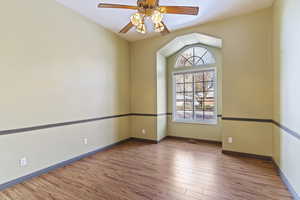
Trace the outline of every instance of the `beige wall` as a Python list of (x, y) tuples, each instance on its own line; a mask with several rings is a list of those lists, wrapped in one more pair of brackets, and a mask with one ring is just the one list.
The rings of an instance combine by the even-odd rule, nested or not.
[(166, 115), (162, 115), (164, 116), (158, 116), (157, 119), (157, 141), (159, 141), (166, 137), (168, 133), (168, 116)]
[[(157, 65), (165, 65), (165, 59), (157, 60), (157, 51), (177, 36), (195, 32), (216, 36), (223, 39), (222, 58), (222, 114), (226, 117), (237, 117), (273, 119), (295, 131), (300, 132), (298, 105), (300, 98), (297, 81), (299, 72), (298, 53), (300, 28), (298, 24), (300, 3), (296, 0), (278, 0), (274, 7), (274, 74), (272, 64), (272, 9), (265, 9), (251, 14), (173, 32), (165, 37), (160, 36), (135, 42), (129, 44), (117, 36), (67, 9), (52, 0), (30, 0), (23, 4), (15, 0), (2, 2), (0, 15), (1, 31), (0, 62), (0, 87), (1, 91), (0, 118), (1, 122), (0, 130), (12, 129), (120, 114), (133, 113), (155, 114), (167, 112), (167, 95), (167, 68), (158, 68)], [(129, 137), (135, 137), (156, 140), (163, 138), (166, 134), (202, 139), (223, 140), (223, 149), (265, 155), (272, 155), (296, 190), (300, 194), (300, 174), (298, 169), (300, 148), (299, 140), (269, 123), (226, 121), (222, 121), (222, 135), (213, 128), (201, 129), (196, 125), (186, 126), (182, 124), (167, 127), (167, 116), (133, 116), (86, 123), (9, 135), (0, 136), (0, 184), (13, 179)], [(23, 168), (18, 167), (19, 158), (28, 157), (29, 165)], [(227, 137), (233, 137), (234, 144), (227, 143)], [(88, 138), (89, 144), (83, 145), (83, 138)], [(141, 130), (146, 129), (145, 136)], [(274, 106), (272, 103), (274, 91)]]
[[(294, 131), (300, 134), (300, 127), (299, 123), (300, 115), (300, 108), (299, 104), (300, 100), (299, 79), (300, 70), (299, 66), (300, 26), (299, 20), (300, 18), (300, 1), (296, 0), (277, 0), (274, 6), (274, 86), (274, 120)], [(274, 127), (274, 152), (273, 152), (275, 160), (283, 172), (300, 197), (300, 173), (299, 169), (300, 161), (300, 140), (275, 126)]]
[[(272, 74), (272, 53), (271, 49), (272, 39), (272, 8), (259, 11), (255, 13), (199, 26), (174, 32), (164, 37), (160, 36), (131, 43), (132, 98), (131, 104), (133, 112), (144, 113), (156, 113), (156, 97), (157, 89), (156, 84), (156, 52), (165, 45), (171, 41), (177, 36), (195, 32), (211, 35), (223, 39), (222, 57), (223, 79), (222, 84), (223, 96), (223, 116), (230, 117), (265, 118), (272, 119), (272, 89), (273, 85)], [(234, 122), (228, 121), (223, 127), (223, 137), (225, 149), (250, 153), (255, 153), (263, 155), (271, 155), (272, 151), (272, 131), (270, 124), (260, 125), (262, 124), (245, 124), (245, 122)], [(237, 132), (232, 129), (237, 123), (242, 129), (253, 128), (246, 133), (242, 131)], [(226, 141), (230, 135), (242, 143), (228, 144)], [(258, 146), (260, 150), (253, 150), (244, 147), (249, 145)], [(140, 137), (147, 138), (153, 135), (142, 135), (138, 133)], [(142, 127), (151, 130), (152, 126)], [(263, 134), (251, 134), (257, 131)], [(246, 138), (252, 138), (258, 136), (256, 140)], [(144, 125), (153, 125), (150, 123), (144, 123)], [(133, 124), (141, 125), (137, 122)], [(267, 126), (270, 128), (263, 128)]]
[(165, 57), (166, 56), (160, 55), (162, 54), (157, 53), (156, 64), (156, 81), (157, 79), (156, 86), (157, 90), (156, 97), (156, 105), (157, 109), (156, 113), (162, 114), (163, 113), (167, 113), (168, 109), (168, 105), (167, 96), (168, 92), (167, 69), (167, 61)]
[[(135, 138), (140, 138), (145, 139), (154, 140), (156, 141), (158, 137), (157, 134), (157, 117), (151, 116), (131, 116), (131, 136)], [(145, 133), (142, 132), (143, 129), (145, 129)]]
[[(1, 1), (0, 22), (1, 26), (0, 65), (0, 88), (1, 92), (0, 117), (0, 130), (14, 129), (54, 123), (58, 123), (119, 114), (125, 114), (130, 112), (130, 89), (129, 44), (114, 34), (106, 30), (65, 8), (53, 0), (29, 0), (25, 3), (15, 0)], [(73, 157), (96, 149), (129, 137), (129, 129), (130, 123), (128, 117), (119, 118), (41, 130), (10, 135), (0, 136), (0, 184), (18, 177)], [(28, 160), (28, 166), (21, 169), (18, 165), (19, 159), (25, 156)], [(83, 146), (83, 138), (88, 138), (89, 144)]]
[(156, 113), (164, 115), (157, 117), (156, 125), (157, 127), (156, 133), (157, 137), (158, 142), (159, 141), (165, 137), (166, 137), (167, 133), (167, 118), (168, 118), (166, 114), (168, 109), (167, 94), (168, 94), (167, 71), (166, 63), (167, 61), (164, 55), (161, 55), (158, 51), (156, 58), (156, 86), (157, 90), (156, 97)]

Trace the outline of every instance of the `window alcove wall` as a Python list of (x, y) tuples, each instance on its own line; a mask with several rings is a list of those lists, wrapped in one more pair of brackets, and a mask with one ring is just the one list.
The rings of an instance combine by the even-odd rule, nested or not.
[[(167, 86), (168, 95), (167, 99), (168, 109), (168, 113), (174, 114), (168, 116), (168, 124), (167, 129), (168, 135), (172, 136), (185, 137), (199, 139), (218, 141), (222, 141), (222, 121), (220, 117), (222, 113), (222, 65), (221, 52), (218, 48), (210, 47), (206, 45), (200, 44), (186, 46), (182, 49), (167, 58)], [(211, 123), (206, 120), (202, 121), (198, 120), (182, 120), (175, 120), (174, 96), (173, 83), (173, 73), (185, 71), (185, 72), (198, 70), (205, 69), (214, 69), (216, 72), (216, 82), (217, 86), (215, 87), (216, 113), (216, 122)], [(183, 67), (177, 67), (178, 63), (177, 64), (178, 60), (182, 53), (194, 47), (199, 47), (205, 49), (207, 49), (208, 53), (211, 53), (215, 62), (201, 63), (196, 63), (199, 61), (195, 61), (194, 66), (193, 67), (191, 63)]]

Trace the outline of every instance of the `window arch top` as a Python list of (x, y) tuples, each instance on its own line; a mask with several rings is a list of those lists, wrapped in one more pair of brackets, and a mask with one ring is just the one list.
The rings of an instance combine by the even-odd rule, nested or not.
[(216, 61), (212, 52), (206, 48), (204, 47), (197, 46), (195, 47), (191, 47), (185, 50), (177, 57), (176, 66), (175, 65), (176, 68), (183, 67), (204, 66), (202, 65), (211, 65), (216, 63)]

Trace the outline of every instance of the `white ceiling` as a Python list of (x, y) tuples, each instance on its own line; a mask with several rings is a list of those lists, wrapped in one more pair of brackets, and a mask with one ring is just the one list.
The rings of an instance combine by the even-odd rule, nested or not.
[[(164, 20), (168, 27), (171, 31), (205, 23), (209, 21), (218, 20), (247, 13), (264, 8), (270, 7), (273, 3), (274, 0), (160, 0), (160, 5), (187, 6), (199, 6), (200, 8), (199, 16), (177, 15), (169, 14), (164, 16)], [(97, 8), (97, 6), (100, 2), (105, 3), (110, 3), (132, 5), (136, 5), (136, 0), (55, 0), (72, 9), (110, 30), (117, 33), (127, 24), (128, 24), (130, 16), (136, 12), (133, 10), (119, 9)], [(150, 37), (158, 34), (153, 32), (150, 24), (148, 24), (148, 32), (152, 32), (144, 35), (137, 33), (133, 29), (126, 34), (120, 34), (120, 36), (130, 41), (133, 41)]]

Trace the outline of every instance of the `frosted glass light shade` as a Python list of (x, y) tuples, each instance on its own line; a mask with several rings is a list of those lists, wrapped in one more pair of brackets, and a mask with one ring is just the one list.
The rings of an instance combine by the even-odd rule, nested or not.
[(130, 18), (133, 25), (136, 26), (137, 26), (143, 23), (143, 16), (139, 13), (135, 13), (135, 14), (130, 17), (132, 18)]
[(162, 32), (165, 28), (163, 24), (161, 23), (163, 22), (158, 22), (160, 23), (155, 23), (154, 26), (154, 31), (157, 32)]
[(144, 23), (140, 24), (137, 26), (137, 27), (136, 31), (140, 33), (145, 34), (146, 32), (146, 27)]
[(152, 15), (151, 18), (153, 22), (153, 23), (158, 24), (156, 23), (161, 23), (161, 22), (163, 18), (163, 14), (160, 12), (156, 10), (155, 10)]

